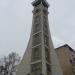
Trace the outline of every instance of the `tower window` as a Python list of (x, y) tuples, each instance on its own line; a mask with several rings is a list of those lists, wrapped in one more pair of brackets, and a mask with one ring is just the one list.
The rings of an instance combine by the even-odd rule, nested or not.
[(47, 14), (47, 10), (45, 9), (43, 9), (44, 14)]
[(47, 71), (47, 75), (51, 75), (51, 68), (49, 64), (46, 64)]
[(44, 31), (44, 32), (48, 34), (48, 28), (46, 22), (43, 27)]
[(40, 63), (35, 63), (37, 64), (32, 64), (31, 67), (31, 74), (34, 75), (40, 75), (42, 70), (42, 64)]
[(40, 24), (36, 23), (38, 24), (34, 24), (33, 33), (37, 33), (36, 32), (40, 31), (41, 27)]
[(34, 24), (40, 24), (41, 22), (41, 18), (40, 13), (39, 15), (35, 15), (34, 20)]
[(47, 35), (44, 35), (44, 41), (45, 45), (49, 46), (49, 39)]
[(47, 20), (47, 16), (44, 15), (43, 18), (44, 24), (48, 24)]
[(42, 10), (39, 9), (35, 9), (34, 12), (34, 14), (38, 13)]
[(47, 61), (50, 62), (50, 53), (49, 49), (45, 47), (45, 56)]
[(37, 47), (32, 48), (32, 61), (36, 61), (41, 59), (41, 46), (37, 46)]
[(41, 43), (41, 33), (40, 33), (33, 35), (33, 46), (37, 45)]

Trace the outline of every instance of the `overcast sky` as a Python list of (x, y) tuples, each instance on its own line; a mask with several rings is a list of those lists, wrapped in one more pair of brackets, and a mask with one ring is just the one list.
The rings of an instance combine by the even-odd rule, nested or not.
[[(31, 4), (32, 1), (35, 1), (33, 0), (0, 0), (0, 57), (6, 55), (7, 55), (13, 51), (18, 53), (22, 56), (24, 53), (29, 39), (32, 23), (32, 12), (33, 8)], [(52, 37), (55, 48), (60, 46), (66, 43), (70, 45), (74, 50), (75, 48), (75, 0), (46, 0), (48, 1), (50, 5), (49, 10), (50, 14), (49, 12), (49, 24)]]

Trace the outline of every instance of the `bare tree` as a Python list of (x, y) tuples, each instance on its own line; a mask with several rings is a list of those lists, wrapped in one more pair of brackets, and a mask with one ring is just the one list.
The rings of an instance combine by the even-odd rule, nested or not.
[(17, 65), (19, 64), (20, 60), (20, 58), (18, 54), (14, 52), (10, 53), (7, 57), (4, 57), (4, 59), (3, 63), (0, 67), (0, 75), (15, 75)]

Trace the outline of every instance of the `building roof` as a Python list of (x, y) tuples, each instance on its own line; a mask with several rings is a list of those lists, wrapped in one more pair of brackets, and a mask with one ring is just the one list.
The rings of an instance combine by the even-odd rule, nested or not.
[(60, 48), (65, 47), (67, 48), (68, 47), (70, 51), (71, 51), (75, 52), (75, 50), (71, 48), (68, 44), (65, 44), (57, 48), (54, 49), (57, 50)]

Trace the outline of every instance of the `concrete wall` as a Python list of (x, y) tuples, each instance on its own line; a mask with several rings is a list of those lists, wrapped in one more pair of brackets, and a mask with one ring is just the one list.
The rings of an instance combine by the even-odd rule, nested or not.
[(72, 75), (72, 64), (70, 60), (71, 60), (71, 52), (68, 47), (62, 46), (64, 47), (62, 47), (55, 49), (60, 63), (60, 65), (62, 69), (64, 75)]

